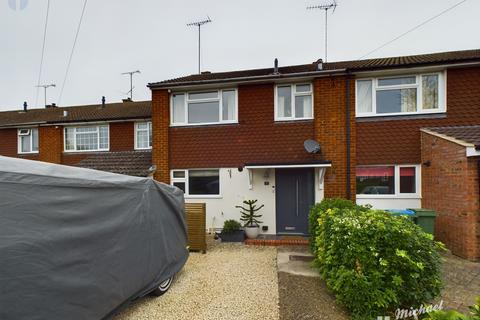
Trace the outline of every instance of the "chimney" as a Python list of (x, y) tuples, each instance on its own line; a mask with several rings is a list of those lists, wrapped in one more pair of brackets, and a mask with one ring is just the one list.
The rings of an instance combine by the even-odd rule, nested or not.
[(279, 59), (275, 58), (274, 63), (274, 74), (278, 74), (279, 73), (278, 68), (278, 60)]
[(23, 104), (23, 111), (26, 112), (27, 112), (27, 110), (28, 106), (26, 100)]
[(105, 106), (105, 102), (106, 100), (105, 96), (102, 96), (102, 108), (106, 107)]

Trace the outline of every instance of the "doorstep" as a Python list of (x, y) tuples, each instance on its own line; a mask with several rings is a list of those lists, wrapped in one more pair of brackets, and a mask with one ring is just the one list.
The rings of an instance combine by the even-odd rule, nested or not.
[(275, 235), (261, 235), (255, 239), (246, 239), (245, 242), (246, 245), (267, 246), (309, 246), (309, 238), (302, 236), (297, 236)]

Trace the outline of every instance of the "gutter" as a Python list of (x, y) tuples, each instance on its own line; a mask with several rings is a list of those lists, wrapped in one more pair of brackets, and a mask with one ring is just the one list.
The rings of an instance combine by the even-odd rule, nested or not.
[(165, 89), (174, 88), (185, 86), (192, 86), (206, 84), (215, 84), (229, 82), (245, 82), (270, 80), (285, 79), (306, 76), (329, 76), (335, 74), (340, 74), (345, 73), (347, 69), (335, 69), (333, 70), (322, 70), (306, 72), (283, 74), (273, 74), (257, 76), (236, 77), (232, 78), (218, 79), (198, 80), (194, 81), (187, 81), (172, 83), (150, 83), (146, 86), (150, 88), (150, 89), (163, 88)]
[(55, 126), (57, 125), (62, 126), (79, 125), (92, 124), (90, 125), (98, 124), (111, 123), (128, 122), (151, 121), (151, 117), (129, 117), (131, 118), (117, 119), (111, 119), (113, 120), (105, 119), (85, 120), (55, 121), (46, 121), (38, 122), (22, 123), (18, 123), (6, 125), (0, 125), (0, 129), (14, 128), (18, 128), (32, 126)]

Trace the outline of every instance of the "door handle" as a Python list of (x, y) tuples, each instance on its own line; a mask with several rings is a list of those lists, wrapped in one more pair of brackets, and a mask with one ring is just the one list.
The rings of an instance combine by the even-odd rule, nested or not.
[(297, 177), (296, 182), (296, 214), (298, 218), (299, 215), (299, 182)]

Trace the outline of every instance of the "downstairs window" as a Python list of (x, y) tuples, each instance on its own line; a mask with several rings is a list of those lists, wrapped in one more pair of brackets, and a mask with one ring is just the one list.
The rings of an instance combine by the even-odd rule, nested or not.
[(172, 185), (173, 185), (179, 188), (184, 192), (186, 196), (194, 196), (198, 197), (203, 196), (220, 196), (220, 186), (219, 169), (193, 169), (191, 170), (172, 170), (171, 177)]
[(390, 166), (360, 166), (356, 168), (356, 185), (357, 195), (362, 196), (381, 196), (419, 196), (420, 190), (420, 165), (392, 165)]

